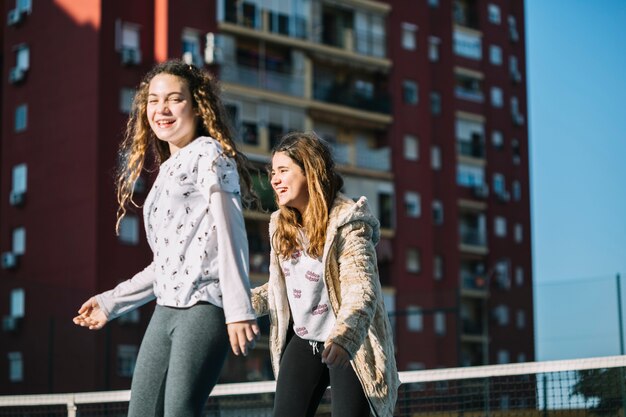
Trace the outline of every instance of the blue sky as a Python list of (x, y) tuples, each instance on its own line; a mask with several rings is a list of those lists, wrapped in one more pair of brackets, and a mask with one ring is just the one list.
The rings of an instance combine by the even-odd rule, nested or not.
[(528, 84), (533, 256), (535, 288), (536, 356), (538, 360), (564, 359), (619, 354), (619, 345), (615, 275), (621, 272), (624, 308), (626, 313), (626, 179), (626, 0), (526, 0), (527, 80)]

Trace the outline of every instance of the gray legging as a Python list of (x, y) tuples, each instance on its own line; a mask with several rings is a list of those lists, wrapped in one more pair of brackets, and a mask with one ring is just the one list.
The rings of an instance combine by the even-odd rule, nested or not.
[(201, 303), (189, 308), (171, 308), (157, 305), (143, 339), (139, 352), (131, 386), (131, 396), (128, 417), (162, 416), (167, 417), (194, 417), (201, 416), (204, 405), (210, 392), (216, 383), (225, 360), (229, 344), (223, 309), (207, 303)]

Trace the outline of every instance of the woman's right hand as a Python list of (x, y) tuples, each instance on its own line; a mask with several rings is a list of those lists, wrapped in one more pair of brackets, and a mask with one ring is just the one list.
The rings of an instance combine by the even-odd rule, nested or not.
[(92, 297), (83, 304), (78, 311), (79, 315), (73, 318), (74, 323), (83, 327), (87, 327), (91, 330), (99, 330), (108, 322), (108, 318), (104, 312), (100, 307), (95, 297)]

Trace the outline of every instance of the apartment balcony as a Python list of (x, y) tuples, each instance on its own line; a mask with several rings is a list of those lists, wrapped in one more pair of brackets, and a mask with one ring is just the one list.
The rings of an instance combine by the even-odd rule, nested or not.
[(391, 100), (389, 94), (385, 93), (381, 93), (369, 95), (364, 94), (344, 85), (334, 83), (329, 86), (322, 86), (318, 85), (314, 87), (313, 98), (317, 100), (345, 106), (367, 111), (387, 114), (391, 114)]
[(222, 81), (275, 92), (300, 97), (304, 97), (304, 76), (265, 70), (254, 67), (234, 64), (229, 65), (224, 65), (220, 74), (220, 77)]
[[(386, 56), (386, 16), (392, 7), (379, 1), (361, 0), (351, 6), (337, 7), (319, 0), (309, 2), (289, 1), (286, 5), (281, 2), (260, 2), (225, 0), (219, 0), (217, 14), (220, 32), (302, 49), (321, 56), (331, 56), (335, 59), (343, 60), (349, 64), (358, 63), (379, 70), (388, 70), (391, 66), (391, 62)], [(362, 19), (362, 15), (368, 15), (369, 19)], [(363, 12), (361, 5), (368, 10)]]
[(479, 274), (471, 272), (466, 270), (462, 270), (460, 274), (461, 288), (462, 295), (482, 297), (486, 297), (488, 293), (487, 280), (484, 274)]
[(477, 31), (458, 26), (454, 28), (453, 39), (454, 44), (453, 47), (454, 53), (458, 56), (473, 60), (482, 60), (482, 32)]
[(453, 20), (455, 24), (466, 27), (474, 29), (479, 29), (478, 8), (475, 0), (455, 0), (453, 3)]
[(468, 88), (461, 86), (456, 86), (454, 91), (457, 98), (478, 103), (484, 103), (484, 96), (483, 92), (477, 89), (472, 88)]
[(481, 137), (474, 140), (470, 141), (457, 140), (457, 153), (462, 156), (473, 158), (484, 159), (485, 157), (485, 147), (484, 142)]
[(477, 246), (483, 247), (487, 245), (486, 230), (482, 230), (470, 228), (466, 228), (461, 225), (460, 236), (462, 245)]
[(462, 322), (462, 334), (468, 336), (483, 336), (485, 327), (483, 323), (477, 320), (463, 319)]

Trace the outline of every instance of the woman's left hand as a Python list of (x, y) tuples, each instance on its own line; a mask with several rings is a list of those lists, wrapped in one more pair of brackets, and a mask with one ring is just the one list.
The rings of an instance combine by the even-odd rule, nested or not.
[(257, 340), (260, 338), (260, 330), (256, 320), (249, 320), (237, 322), (227, 324), (227, 329), (232, 350), (235, 355), (243, 354), (243, 356), (247, 356), (249, 350), (254, 348)]
[(322, 353), (322, 362), (326, 364), (330, 368), (338, 368), (345, 369), (349, 366), (350, 360), (350, 356), (348, 352), (342, 347), (338, 345), (331, 342), (326, 343), (324, 351)]

